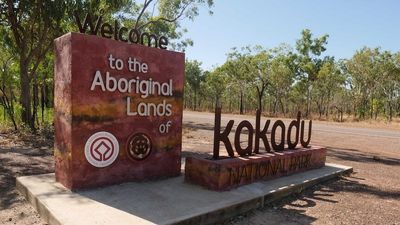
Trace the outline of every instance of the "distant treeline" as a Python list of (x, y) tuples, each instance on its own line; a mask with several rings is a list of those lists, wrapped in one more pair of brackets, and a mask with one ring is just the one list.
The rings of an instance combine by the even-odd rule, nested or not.
[[(304, 30), (295, 46), (282, 45), (272, 49), (265, 49), (259, 46), (234, 49), (229, 53), (225, 63), (211, 71), (201, 71), (200, 62), (190, 60), (186, 64), (185, 107), (195, 110), (213, 111), (216, 106), (222, 106), (223, 111), (239, 113), (251, 112), (258, 108), (262, 109), (264, 114), (294, 117), (297, 111), (302, 111), (304, 116), (309, 116), (341, 120), (350, 116), (357, 119), (385, 118), (389, 121), (396, 117), (400, 117), (400, 91), (399, 82), (400, 54), (366, 47), (357, 51), (352, 58), (339, 60), (323, 55), (327, 45), (328, 35), (314, 38), (309, 30)], [(40, 128), (51, 126), (53, 119), (54, 56), (52, 52), (54, 39), (70, 31), (78, 31), (73, 14), (83, 18), (89, 12), (95, 22), (100, 11), (104, 21), (118, 20), (119, 24), (139, 31), (165, 36), (169, 41), (168, 48), (179, 51), (192, 44), (192, 40), (184, 38), (185, 29), (180, 26), (181, 18), (192, 19), (197, 16), (201, 7), (209, 9), (213, 6), (213, 0), (182, 0), (172, 1), (166, 0), (137, 2), (133, 0), (117, 0), (113, 1), (99, 0), (88, 1), (76, 0), (43, 0), (39, 1), (0, 1), (0, 123), (10, 125), (17, 129), (23, 125), (34, 131)]]
[(303, 30), (294, 47), (284, 44), (272, 49), (265, 49), (260, 46), (239, 48), (233, 48), (228, 55), (226, 62), (210, 71), (202, 71), (200, 61), (186, 61), (185, 107), (194, 110), (200, 110), (213, 111), (215, 107), (221, 106), (223, 111), (243, 114), (260, 108), (265, 115), (294, 117), (299, 110), (307, 117), (343, 121), (346, 117), (358, 120), (384, 118), (388, 121), (392, 121), (394, 117), (400, 117), (400, 52), (395, 53), (375, 48), (365, 47), (356, 51), (352, 58), (338, 60), (331, 56), (323, 56), (328, 42), (328, 35), (314, 38), (310, 30)]

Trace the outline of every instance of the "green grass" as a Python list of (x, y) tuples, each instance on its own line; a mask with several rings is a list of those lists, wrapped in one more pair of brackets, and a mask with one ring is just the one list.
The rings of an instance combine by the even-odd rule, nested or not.
[[(41, 128), (45, 127), (52, 126), (54, 117), (53, 114), (53, 108), (45, 108), (43, 114), (40, 108), (38, 108), (38, 114), (36, 117), (35, 121), (35, 125), (37, 128)], [(0, 106), (0, 126), (3, 128), (13, 128), (13, 125), (11, 120), (9, 116), (6, 112), (4, 108)], [(14, 113), (15, 113), (14, 117), (16, 122), (19, 128), (22, 124), (21, 117), (22, 107), (18, 104), (17, 103), (14, 107)]]

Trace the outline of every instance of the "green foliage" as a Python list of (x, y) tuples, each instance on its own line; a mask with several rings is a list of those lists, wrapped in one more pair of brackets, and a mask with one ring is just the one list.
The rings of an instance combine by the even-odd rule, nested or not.
[(319, 72), (326, 59), (321, 59), (320, 56), (326, 49), (327, 40), (330, 35), (324, 35), (318, 38), (312, 38), (312, 32), (308, 29), (304, 29), (301, 34), (301, 38), (296, 42), (296, 49), (298, 53), (297, 58), (296, 56), (298, 67), (298, 74), (300, 82), (306, 83), (301, 87), (305, 87), (302, 91), (306, 94), (307, 101), (306, 116), (309, 116), (311, 108), (312, 95), (311, 92), (313, 87), (313, 83), (317, 78)]
[[(227, 56), (226, 62), (210, 71), (202, 71), (200, 61), (186, 61), (185, 107), (195, 110), (211, 110), (222, 105), (226, 111), (243, 113), (261, 109), (267, 114), (273, 115), (294, 116), (299, 110), (305, 112), (307, 116), (318, 115), (320, 119), (332, 117), (336, 120), (343, 121), (343, 114), (359, 119), (375, 119), (380, 116), (385, 116), (389, 122), (400, 115), (400, 54), (365, 47), (357, 51), (349, 60), (338, 60), (322, 54), (327, 50), (328, 34), (315, 38), (310, 30), (304, 29), (294, 46), (282, 45), (267, 50), (261, 46), (238, 48), (233, 48)], [(133, 27), (142, 32), (148, 32), (166, 36), (170, 41), (169, 48), (182, 51), (194, 42), (183, 37), (186, 31), (180, 24), (182, 19), (193, 20), (199, 13), (200, 7), (212, 8), (213, 0), (147, 0), (143, 1), (119, 0), (52, 0), (30, 1), (10, 0), (0, 2), (0, 121), (13, 125), (15, 129), (26, 125), (33, 129), (47, 127), (52, 124), (53, 80), (53, 58), (52, 47), (53, 39), (69, 31), (77, 31), (73, 15), (75, 9), (82, 19), (87, 12), (95, 16), (102, 15), (104, 19), (110, 22), (116, 18), (124, 27)]]
[[(184, 86), (188, 87), (188, 88), (186, 92), (187, 95), (190, 95), (190, 98), (186, 97), (189, 103), (188, 104), (192, 105), (193, 110), (197, 110), (198, 100), (197, 102), (199, 91), (201, 84), (204, 80), (203, 72), (200, 67), (201, 63), (195, 60), (196, 61), (189, 61), (187, 60), (185, 64), (185, 75), (186, 85)], [(189, 93), (188, 90), (189, 90), (191, 91)], [(193, 95), (190, 94), (193, 93)]]
[(369, 115), (370, 118), (376, 117), (383, 107), (389, 120), (392, 120), (393, 115), (393, 111), (398, 103), (400, 86), (399, 79), (400, 73), (398, 61), (398, 54), (393, 54), (386, 51), (382, 52), (379, 48), (372, 49), (364, 47), (364, 48), (356, 52), (355, 54), (346, 64), (348, 72), (352, 75), (351, 80), (352, 93), (355, 99), (355, 103), (357, 108), (357, 112), (363, 119)]
[[(52, 45), (55, 38), (65, 33), (78, 30), (73, 16), (75, 11), (83, 18), (87, 12), (96, 17), (102, 15), (104, 20), (110, 21), (116, 19), (125, 26), (135, 27), (142, 32), (149, 32), (168, 37), (173, 42), (169, 44), (174, 49), (183, 49), (188, 45), (192, 45), (192, 40), (182, 40), (185, 29), (179, 26), (182, 19), (193, 19), (198, 15), (200, 7), (205, 6), (211, 8), (213, 4), (213, 0), (176, 0), (172, 1), (162, 0), (147, 0), (140, 2), (129, 0), (69, 0), (65, 1), (57, 0), (36, 0), (30, 1), (9, 0), (0, 2), (0, 62), (3, 66), (7, 64), (1, 71), (1, 78), (0, 105), (4, 108), (3, 112), (13, 123), (16, 130), (18, 124), (22, 123), (34, 130), (41, 126), (45, 126), (49, 121), (53, 98), (53, 60)], [(11, 67), (6, 62), (11, 55)]]
[(198, 90), (203, 79), (202, 72), (201, 67), (200, 69), (201, 63), (195, 60), (193, 61), (186, 61), (185, 66), (186, 82), (195, 90)]
[(210, 9), (213, 5), (213, 0), (146, 0), (143, 2), (120, 0), (121, 4), (115, 4), (124, 7), (120, 7), (118, 12), (114, 14), (114, 17), (119, 18), (124, 25), (128, 27), (133, 27), (142, 32), (148, 32), (167, 37), (170, 42), (170, 48), (175, 50), (184, 51), (187, 46), (193, 45), (193, 41), (189, 39), (184, 39), (182, 38), (187, 29), (181, 27), (180, 22), (184, 19), (193, 20), (199, 13), (200, 7), (205, 6)]
[[(296, 43), (295, 52), (291, 46), (284, 44), (272, 49), (264, 49), (260, 46), (239, 48), (233, 48), (224, 64), (209, 72), (204, 73), (205, 79), (200, 80), (199, 91), (201, 97), (198, 101), (198, 107), (207, 110), (212, 110), (217, 106), (223, 105), (226, 111), (243, 113), (247, 111), (253, 111), (258, 108), (271, 115), (295, 116), (298, 111), (306, 112), (310, 117), (317, 114), (320, 119), (333, 119), (337, 121), (344, 121), (344, 115), (358, 119), (375, 119), (379, 116), (385, 116), (389, 122), (396, 116), (400, 116), (400, 53), (392, 53), (378, 49), (362, 48), (355, 53), (353, 57), (347, 60), (337, 60), (328, 56), (320, 57), (326, 49), (328, 34), (314, 39), (310, 30), (305, 30), (301, 33), (301, 37)], [(195, 86), (191, 85), (186, 91), (189, 96)]]
[(3, 116), (2, 120), (10, 120), (16, 131), (18, 129), (16, 119), (15, 104), (16, 94), (14, 90), (17, 85), (18, 80), (14, 73), (17, 71), (17, 65), (13, 62), (14, 58), (11, 53), (9, 48), (4, 45), (0, 47), (0, 101), (0, 105), (3, 109), (2, 116)]
[[(206, 92), (209, 94), (209, 98), (215, 103), (215, 107), (220, 107), (221, 105), (221, 98), (224, 93), (225, 93), (227, 86), (229, 78), (227, 74), (226, 70), (224, 67), (220, 67), (218, 68), (212, 72), (207, 72), (205, 75), (205, 87), (208, 91)], [(213, 104), (210, 106), (213, 107)]]

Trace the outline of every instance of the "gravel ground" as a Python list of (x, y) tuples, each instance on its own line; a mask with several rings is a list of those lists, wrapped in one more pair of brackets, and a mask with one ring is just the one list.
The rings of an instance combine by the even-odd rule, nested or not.
[(22, 135), (3, 131), (0, 135), (0, 224), (8, 225), (9, 224), (28, 225), (32, 224), (36, 225), (41, 224), (46, 224), (39, 216), (31, 205), (25, 201), (24, 197), (19, 194), (15, 188), (15, 177), (29, 175), (49, 173), (54, 171), (53, 157), (52, 148), (53, 144), (52, 140), (47, 140), (39, 136), (31, 135)]
[[(312, 144), (329, 146), (327, 161), (354, 167), (354, 172), (350, 176), (320, 184), (296, 196), (289, 197), (265, 207), (231, 219), (220, 224), (228, 225), (249, 224), (370, 224), (400, 224), (400, 153), (400, 139), (380, 137), (369, 137), (346, 134), (321, 132), (317, 134), (313, 133)], [(17, 192), (15, 188), (15, 177), (26, 175), (46, 173), (54, 171), (52, 152), (53, 142), (49, 139), (29, 134), (22, 135), (0, 130), (0, 224), (19, 224), (23, 225), (34, 224), (46, 224), (29, 204)], [(210, 152), (212, 145), (212, 130), (205, 126), (184, 122), (183, 155), (198, 153), (202, 154)]]

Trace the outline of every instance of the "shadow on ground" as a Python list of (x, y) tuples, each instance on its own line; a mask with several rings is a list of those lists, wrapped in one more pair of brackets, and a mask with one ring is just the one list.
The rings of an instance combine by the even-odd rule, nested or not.
[[(318, 219), (305, 214), (307, 209), (317, 207), (318, 202), (322, 201), (331, 204), (336, 204), (340, 203), (334, 197), (336, 193), (341, 193), (346, 192), (374, 196), (383, 199), (391, 199), (396, 200), (400, 199), (400, 192), (395, 189), (386, 189), (378, 188), (367, 183), (365, 178), (354, 172), (352, 175), (318, 185), (306, 190), (298, 195), (291, 196), (267, 206), (262, 209), (253, 211), (221, 224), (266, 224), (272, 217), (277, 224), (311, 224)], [(40, 174), (53, 172), (53, 164), (51, 147), (43, 149), (34, 146), (29, 148), (23, 145), (19, 145), (12, 148), (6, 148), (0, 147), (0, 209), (8, 208), (20, 200), (19, 196), (15, 189), (15, 177), (22, 176)], [(344, 149), (328, 147), (328, 156), (333, 158), (344, 164), (354, 162), (367, 165), (383, 165), (392, 167), (400, 165), (400, 159), (381, 156), (376, 156), (354, 149)], [(213, 125), (209, 124), (197, 124), (185, 123), (184, 126), (194, 129), (213, 130)], [(198, 152), (182, 151), (182, 157), (193, 156), (211, 157), (210, 154)], [(262, 218), (266, 220), (253, 222), (248, 220), (249, 217), (258, 212), (265, 214)]]
[(188, 128), (190, 130), (195, 130), (193, 131), (200, 130), (205, 130), (214, 131), (214, 126), (213, 124), (205, 123), (197, 123), (189, 121), (190, 122), (184, 122), (183, 125), (184, 128)]
[[(183, 127), (193, 131), (201, 130), (214, 131), (214, 124), (206, 123), (197, 123), (189, 121), (183, 123)], [(236, 132), (236, 128), (238, 124), (239, 123), (235, 123), (232, 128), (230, 133), (234, 133)], [(220, 132), (221, 130), (221, 132), (225, 130), (227, 124), (221, 124)], [(244, 129), (240, 132), (243, 134), (247, 134), (250, 132), (246, 129)], [(267, 134), (270, 134), (271, 132), (269, 128)], [(265, 125), (262, 125), (262, 129), (263, 127)], [(270, 127), (271, 129), (272, 125), (270, 125)]]
[(352, 161), (364, 163), (370, 163), (383, 164), (393, 166), (399, 166), (400, 164), (400, 159), (398, 158), (393, 158), (382, 156), (378, 156), (362, 152), (358, 150), (354, 149), (350, 149), (336, 148), (328, 147), (328, 156), (334, 157), (341, 160), (348, 161)]
[[(385, 184), (379, 186), (370, 183), (368, 179), (361, 176), (361, 174), (354, 172), (348, 176), (344, 176), (338, 179), (328, 181), (308, 189), (302, 192), (285, 198), (267, 205), (264, 208), (252, 211), (220, 224), (226, 225), (247, 224), (259, 225), (272, 223), (269, 221), (274, 221), (274, 224), (310, 224), (316, 222), (317, 218), (313, 217), (311, 213), (307, 213), (309, 209), (316, 207), (323, 202), (330, 204), (338, 205), (331, 208), (340, 207), (345, 202), (340, 202), (337, 197), (339, 193), (345, 193), (351, 196), (357, 195), (370, 199), (376, 199), (378, 205), (381, 200), (398, 201), (400, 198), (400, 190)], [(377, 157), (371, 154), (365, 153), (355, 149), (328, 148), (328, 158), (337, 160), (341, 163), (346, 164), (355, 165), (355, 169), (358, 169), (357, 164), (361, 168), (365, 168), (366, 165), (375, 168), (384, 166), (393, 169), (400, 164), (399, 159), (382, 156)], [(390, 180), (390, 175), (381, 174), (377, 171), (377, 176), (387, 176)]]
[(42, 149), (38, 148), (27, 148), (23, 146), (15, 146), (11, 148), (6, 148), (0, 147), (0, 209), (4, 209), (9, 208), (14, 204), (22, 200), (15, 189), (16, 181), (16, 177), (21, 176), (33, 175), (53, 172), (52, 151), (50, 148), (46, 148)]

